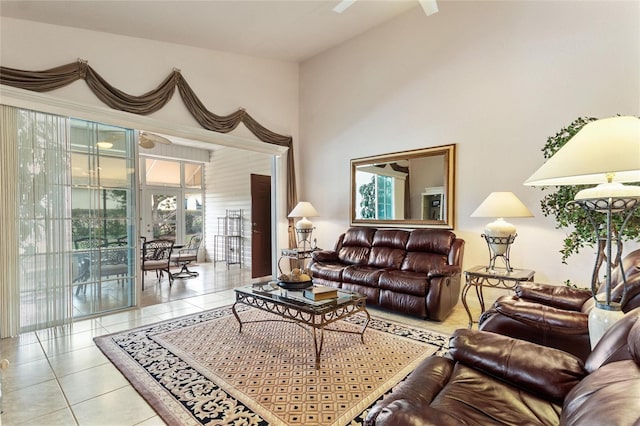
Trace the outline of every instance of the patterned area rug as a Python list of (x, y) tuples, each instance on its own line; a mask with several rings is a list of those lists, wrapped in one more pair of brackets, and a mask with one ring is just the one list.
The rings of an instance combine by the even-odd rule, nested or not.
[[(229, 306), (97, 338), (95, 342), (147, 401), (169, 425), (340, 425), (360, 425), (370, 407), (396, 384), (405, 378), (421, 360), (437, 352), (445, 352), (449, 336), (372, 318), (366, 330), (364, 345), (357, 334), (325, 332), (320, 369), (316, 370), (313, 339), (309, 331), (293, 323), (269, 322), (244, 325), (242, 333), (238, 333), (238, 324)], [(243, 321), (273, 319), (274, 315), (240, 305), (237, 309)], [(333, 328), (356, 331), (361, 329), (366, 316), (359, 314), (333, 324)]]

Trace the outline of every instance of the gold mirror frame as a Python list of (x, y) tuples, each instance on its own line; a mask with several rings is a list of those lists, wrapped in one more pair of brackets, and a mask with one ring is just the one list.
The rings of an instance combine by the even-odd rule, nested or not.
[[(456, 144), (387, 154), (351, 160), (351, 193), (350, 210), (351, 226), (370, 226), (453, 229), (455, 221), (455, 184)], [(372, 191), (378, 176), (385, 177), (379, 184), (393, 186), (393, 199), (389, 201), (387, 214), (394, 217), (379, 219), (365, 216), (378, 214), (366, 208), (367, 203), (363, 202), (364, 196), (360, 193), (360, 189)], [(408, 189), (409, 198), (403, 198), (402, 194), (406, 194)]]

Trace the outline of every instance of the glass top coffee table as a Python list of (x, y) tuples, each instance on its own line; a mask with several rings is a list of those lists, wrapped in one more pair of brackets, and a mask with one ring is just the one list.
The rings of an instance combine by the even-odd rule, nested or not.
[[(366, 296), (344, 290), (338, 290), (338, 298), (320, 301), (313, 301), (304, 297), (302, 290), (286, 290), (281, 288), (276, 284), (271, 282), (254, 284), (235, 289), (236, 300), (232, 308), (233, 313), (239, 324), (239, 330), (241, 334), (243, 325), (254, 322), (278, 321), (295, 323), (311, 331), (314, 343), (316, 369), (320, 369), (320, 360), (324, 338), (324, 331), (333, 331), (345, 333), (359, 334), (363, 344), (365, 330), (370, 320), (370, 316), (366, 308)], [(326, 327), (330, 324), (358, 313), (363, 311), (366, 315), (366, 320), (360, 332), (335, 329)], [(255, 321), (242, 321), (236, 309), (239, 303), (274, 314), (280, 318)]]

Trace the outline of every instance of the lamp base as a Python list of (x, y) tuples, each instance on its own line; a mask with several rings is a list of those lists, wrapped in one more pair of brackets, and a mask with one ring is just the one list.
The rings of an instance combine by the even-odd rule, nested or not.
[(624, 314), (619, 303), (612, 302), (612, 303), (608, 305), (596, 302), (595, 306), (591, 310), (588, 317), (588, 323), (590, 342), (592, 350), (606, 331), (616, 322), (624, 316)]

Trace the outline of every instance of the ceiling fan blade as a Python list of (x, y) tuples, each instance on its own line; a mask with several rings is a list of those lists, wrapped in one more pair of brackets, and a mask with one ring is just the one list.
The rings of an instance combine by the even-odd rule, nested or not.
[(425, 14), (428, 16), (430, 16), (438, 12), (438, 8), (437, 1), (435, 0), (418, 0), (423, 9)]
[(156, 143), (166, 144), (167, 145), (172, 144), (171, 140), (159, 135), (152, 133), (140, 131), (139, 136), (139, 146), (149, 149), (154, 147)]
[(342, 13), (348, 8), (355, 3), (356, 0), (341, 0), (332, 10), (337, 13)]

